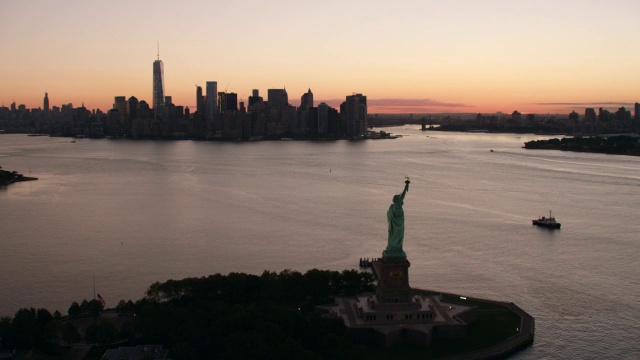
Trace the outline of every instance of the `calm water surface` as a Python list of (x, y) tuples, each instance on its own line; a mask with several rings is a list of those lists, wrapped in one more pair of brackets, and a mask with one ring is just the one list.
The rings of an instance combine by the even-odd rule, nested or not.
[[(404, 176), (411, 176), (412, 183), (404, 205), (406, 220), (405, 249), (411, 262), (410, 281), (412, 286), (514, 302), (536, 317), (536, 338), (533, 346), (513, 357), (520, 359), (561, 358), (637, 358), (640, 354), (640, 246), (640, 158), (632, 157), (521, 149), (525, 141), (543, 138), (535, 136), (422, 132), (412, 126), (389, 129), (404, 136), (396, 140), (315, 142), (282, 141), (249, 143), (134, 141), (96, 140), (0, 135), (0, 166), (40, 178), (0, 189), (0, 316), (11, 316), (19, 307), (44, 307), (65, 313), (71, 302), (93, 297), (93, 277), (98, 291), (112, 307), (121, 299), (139, 299), (151, 282), (217, 273), (321, 269), (341, 270), (355, 268), (360, 257), (378, 257), (386, 246), (386, 211), (394, 194), (402, 192)], [(551, 210), (562, 223), (562, 231), (550, 231), (531, 226), (531, 219)]]

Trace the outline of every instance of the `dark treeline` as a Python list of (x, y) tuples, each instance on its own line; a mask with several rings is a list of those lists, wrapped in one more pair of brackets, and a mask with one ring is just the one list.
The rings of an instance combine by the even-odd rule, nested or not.
[[(31, 350), (44, 354), (52, 355), (61, 354), (61, 346), (82, 340), (78, 328), (65, 321), (61, 313), (57, 310), (52, 313), (44, 308), (23, 308), (18, 310), (13, 318), (5, 317), (0, 318), (0, 352), (16, 352), (21, 353)], [(73, 302), (68, 312), (70, 316), (96, 316), (103, 310), (102, 304), (96, 300), (85, 300), (80, 303)]]
[[(57, 312), (52, 316), (46, 309), (20, 309), (13, 318), (3, 318), (0, 322), (1, 352), (34, 350), (53, 358), (65, 356), (66, 345), (81, 339), (89, 343), (107, 344), (125, 340), (129, 345), (144, 344), (162, 345), (169, 349), (172, 359), (314, 359), (357, 358), (373, 350), (349, 342), (342, 320), (322, 317), (315, 306), (334, 302), (334, 296), (349, 295), (375, 290), (373, 274), (350, 270), (339, 272), (314, 269), (304, 273), (286, 270), (279, 273), (265, 271), (261, 276), (237, 273), (154, 283), (148, 289), (144, 298), (134, 302), (121, 300), (116, 309), (122, 316), (133, 318), (133, 330), (127, 321), (127, 328), (117, 328), (98, 323), (82, 335)], [(71, 304), (69, 315), (81, 316), (102, 311), (93, 301)]]

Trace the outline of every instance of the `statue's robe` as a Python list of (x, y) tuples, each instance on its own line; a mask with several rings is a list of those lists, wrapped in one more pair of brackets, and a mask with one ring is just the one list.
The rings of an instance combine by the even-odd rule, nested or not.
[(387, 213), (388, 225), (388, 245), (384, 255), (391, 256), (406, 256), (402, 248), (403, 247), (404, 233), (404, 221), (403, 200), (399, 199), (392, 204), (391, 204)]

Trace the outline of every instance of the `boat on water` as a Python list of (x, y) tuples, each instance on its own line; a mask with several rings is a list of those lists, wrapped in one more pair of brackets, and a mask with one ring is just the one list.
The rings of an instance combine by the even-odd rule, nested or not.
[(555, 229), (560, 229), (561, 225), (561, 223), (557, 222), (557, 221), (550, 211), (549, 213), (549, 217), (542, 216), (537, 219), (532, 220), (532, 224), (534, 225)]

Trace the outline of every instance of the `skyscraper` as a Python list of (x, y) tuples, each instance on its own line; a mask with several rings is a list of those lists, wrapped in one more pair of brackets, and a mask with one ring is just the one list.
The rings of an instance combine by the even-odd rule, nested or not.
[(162, 117), (165, 97), (164, 77), (163, 72), (163, 64), (159, 57), (159, 51), (157, 60), (153, 64), (153, 107), (155, 114), (155, 119), (157, 120)]
[(49, 104), (48, 93), (45, 92), (45, 95), (43, 103), (43, 107), (44, 111), (49, 111), (50, 109)]
[(223, 114), (226, 112), (227, 108), (227, 93), (223, 92), (219, 92), (218, 95), (218, 112), (219, 114)]
[(230, 111), (238, 111), (237, 93), (218, 92), (218, 113), (222, 114)]
[(309, 89), (307, 93), (303, 94), (301, 98), (301, 103), (300, 108), (312, 108), (313, 106), (313, 94), (310, 89)]
[(226, 93), (226, 107), (225, 111), (237, 111), (238, 109), (237, 93)]
[(584, 119), (583, 124), (583, 129), (580, 131), (584, 132), (586, 128), (587, 129), (592, 130), (595, 126), (597, 122), (597, 116), (595, 111), (594, 108), (586, 108), (585, 111)]
[(132, 96), (127, 100), (126, 108), (127, 116), (127, 120), (130, 122), (135, 119), (136, 119), (137, 115), (138, 100), (136, 97)]
[(205, 106), (205, 104), (201, 86), (197, 86), (196, 91), (196, 111), (203, 115)]
[(270, 105), (275, 108), (286, 108), (288, 105), (288, 97), (286, 89), (268, 89), (268, 98), (267, 100)]
[(128, 117), (127, 110), (126, 112), (127, 106), (126, 96), (115, 96), (114, 99), (113, 109), (118, 111), (119, 116), (119, 120), (118, 118), (120, 124), (124, 124), (126, 121)]
[(636, 102), (634, 106), (634, 113), (633, 130), (636, 131), (640, 128), (640, 103)]
[(346, 131), (348, 136), (357, 136), (366, 134), (367, 124), (367, 106), (366, 97), (361, 94), (354, 94), (346, 97), (345, 107), (346, 113), (346, 124), (347, 126)]
[(252, 96), (250, 96), (248, 100), (248, 105), (250, 111), (252, 107), (252, 106), (263, 102), (263, 98), (259, 96), (259, 90), (257, 89), (253, 89), (252, 92)]
[(206, 81), (206, 112), (208, 120), (213, 120), (218, 110), (217, 107), (218, 102), (217, 81)]
[(329, 129), (329, 106), (325, 103), (323, 102), (318, 105), (318, 127), (317, 129), (318, 135), (325, 135), (328, 133)]

